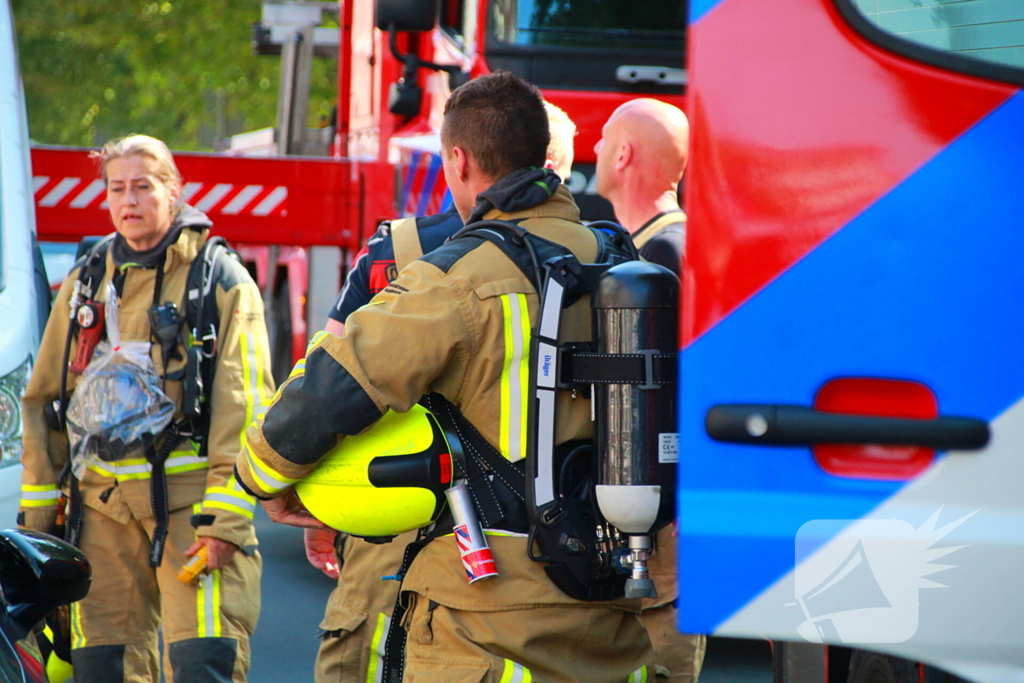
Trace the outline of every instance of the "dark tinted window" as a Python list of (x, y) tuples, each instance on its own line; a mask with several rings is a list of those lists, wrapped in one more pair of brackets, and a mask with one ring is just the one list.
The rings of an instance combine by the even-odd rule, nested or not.
[(562, 0), (497, 0), (493, 6), (492, 27), (498, 41), (519, 45), (582, 47), (596, 47), (609, 49), (678, 50), (684, 38), (686, 23), (686, 0), (680, 0)]

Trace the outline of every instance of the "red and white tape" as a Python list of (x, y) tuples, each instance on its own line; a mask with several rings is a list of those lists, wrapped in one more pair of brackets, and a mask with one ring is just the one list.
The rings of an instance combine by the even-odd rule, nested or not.
[[(288, 186), (253, 185), (191, 182), (183, 186), (183, 200), (206, 214), (245, 215), (258, 217), (287, 216)], [(34, 176), (33, 181), (34, 196), (37, 208), (108, 209), (103, 181), (99, 179), (85, 180), (75, 177)]]

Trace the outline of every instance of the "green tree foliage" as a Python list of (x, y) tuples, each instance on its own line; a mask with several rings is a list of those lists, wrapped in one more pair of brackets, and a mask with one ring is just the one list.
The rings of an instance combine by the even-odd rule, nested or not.
[[(261, 0), (177, 0), (158, 2), (143, 0), (13, 0), (21, 69), (25, 86), (31, 137), (38, 143), (94, 146), (126, 133), (146, 133), (164, 140), (174, 150), (212, 149), (218, 137), (275, 125), (280, 61), (279, 57), (254, 55), (251, 46), (252, 24), (260, 19)], [(336, 59), (315, 58), (310, 105), (310, 126), (326, 121), (336, 99)]]

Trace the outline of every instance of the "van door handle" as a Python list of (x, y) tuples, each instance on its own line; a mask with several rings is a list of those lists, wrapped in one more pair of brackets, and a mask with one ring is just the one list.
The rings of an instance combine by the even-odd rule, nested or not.
[(713, 439), (722, 442), (779, 446), (793, 446), (821, 444), (863, 444), (920, 446), (942, 450), (974, 450), (983, 448), (989, 442), (990, 432), (987, 422), (974, 418), (943, 416), (931, 419), (893, 418), (824, 412), (796, 405), (772, 404), (721, 404), (708, 409), (705, 420), (706, 433)]

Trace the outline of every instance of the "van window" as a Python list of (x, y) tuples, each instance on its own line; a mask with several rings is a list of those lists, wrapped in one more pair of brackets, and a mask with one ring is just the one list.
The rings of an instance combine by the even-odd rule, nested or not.
[[(867, 23), (867, 37), (881, 38), (878, 42), (895, 51), (948, 68), (987, 77), (1020, 82), (1024, 77), (1024, 2), (1017, 0), (840, 0), (839, 4), (854, 24)], [(854, 10), (854, 16), (850, 16), (850, 9)]]

